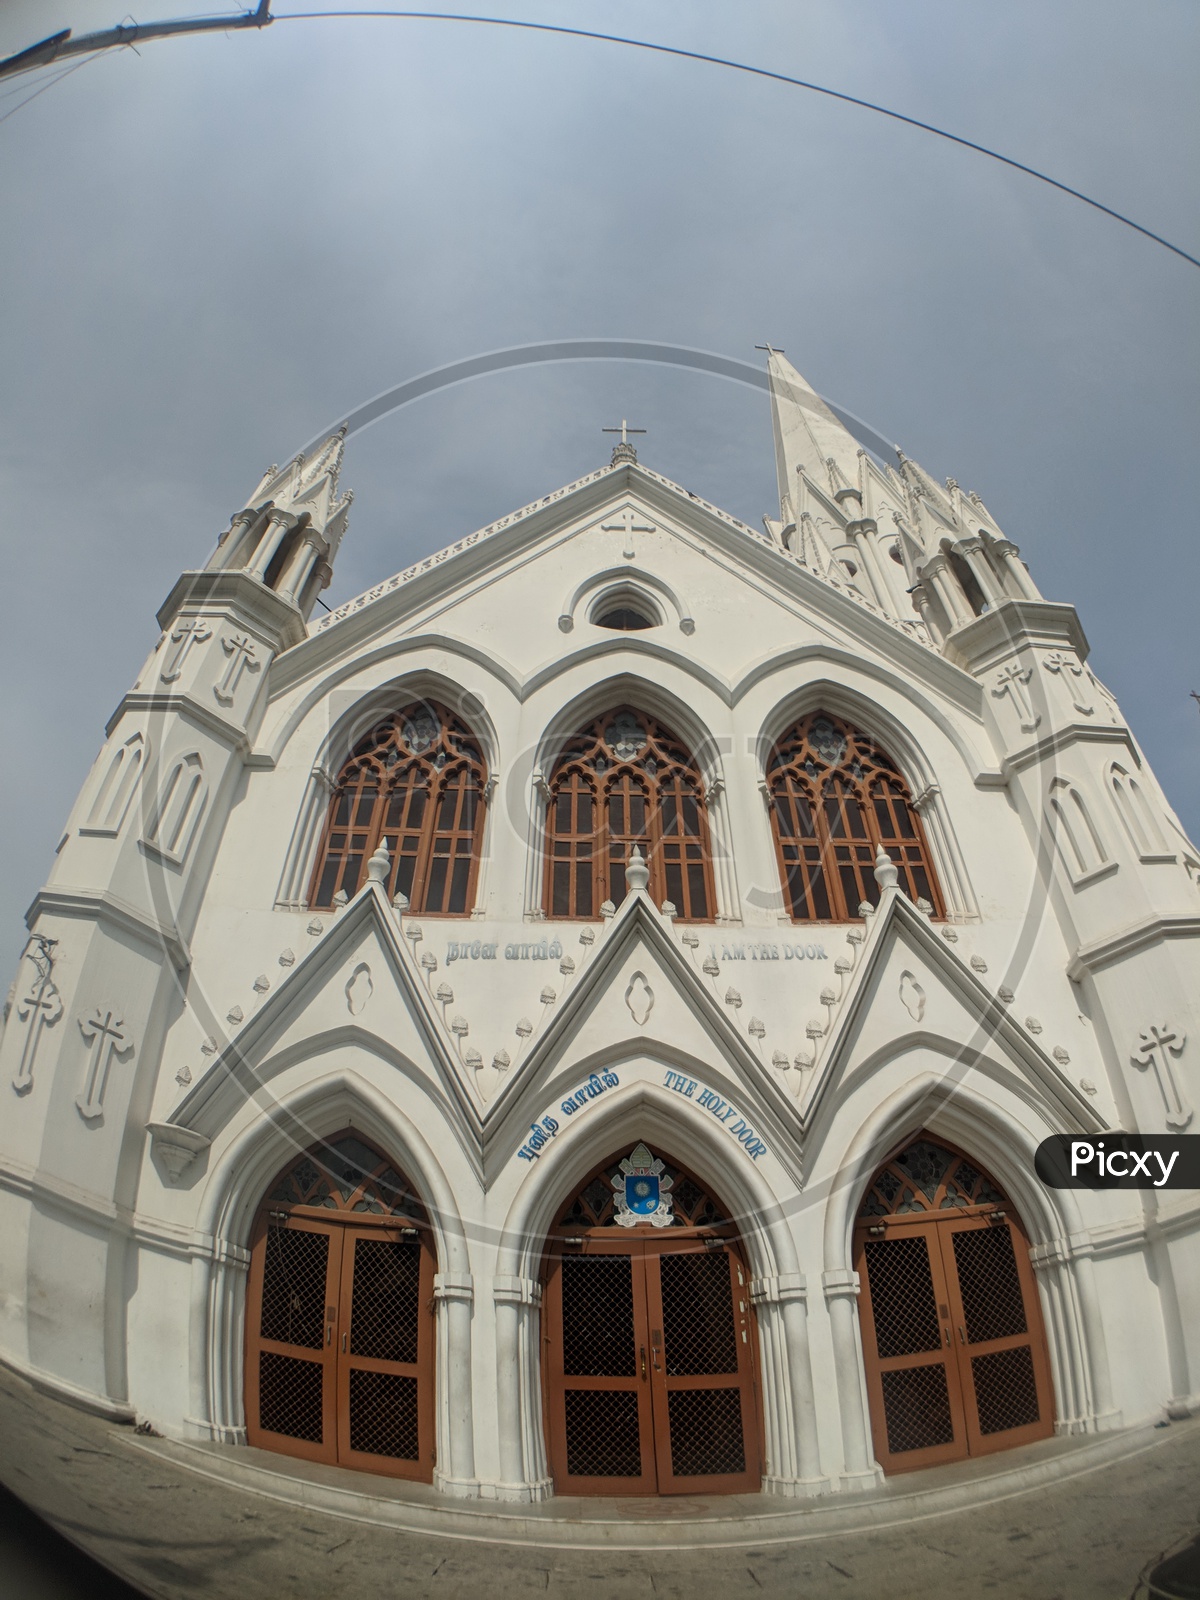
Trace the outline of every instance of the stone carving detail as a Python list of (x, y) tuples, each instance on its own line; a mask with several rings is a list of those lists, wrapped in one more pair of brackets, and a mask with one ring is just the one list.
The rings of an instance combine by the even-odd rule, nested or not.
[(1145, 1072), (1153, 1067), (1164, 1105), (1166, 1123), (1169, 1128), (1181, 1131), (1189, 1125), (1194, 1112), (1183, 1100), (1173, 1066), (1173, 1058), (1181, 1055), (1186, 1043), (1186, 1033), (1173, 1029), (1169, 1023), (1152, 1024), (1139, 1035), (1138, 1044), (1130, 1059), (1135, 1068)]
[(1041, 722), (1041, 715), (1036, 711), (1028, 687), (1032, 674), (1032, 668), (1021, 668), (1014, 663), (1005, 667), (997, 674), (996, 685), (991, 691), (994, 697), (999, 698), (1008, 695), (1017, 711), (1022, 732), (1033, 733)]
[(637, 1027), (643, 1027), (651, 1014), (655, 1001), (655, 996), (642, 971), (633, 974), (624, 996), (625, 1003)]
[(53, 951), (57, 941), (35, 936), (25, 954), (34, 967), (35, 974), (27, 994), (17, 1004), (18, 1019), (27, 1023), (27, 1029), (18, 1066), (12, 1082), (13, 1090), (20, 1095), (27, 1094), (33, 1085), (35, 1060), (43, 1029), (56, 1023), (62, 1017), (63, 1005), (60, 993), (52, 979)]
[(244, 1019), (244, 1012), (240, 1006), (234, 1005), (227, 1014), (227, 1020), (232, 1024), (236, 1025), (241, 1023)]
[(369, 966), (364, 962), (359, 962), (354, 968), (345, 986), (346, 1003), (351, 1014), (356, 1016), (362, 1013), (373, 994), (373, 983)]
[(236, 633), (221, 638), (222, 649), (229, 659), (224, 674), (212, 690), (219, 703), (227, 706), (232, 704), (242, 675), (245, 670), (256, 672), (260, 670), (261, 662), (255, 659), (255, 645), (247, 634)]
[(148, 747), (142, 732), (135, 732), (114, 751), (103, 781), (91, 805), (84, 831), (115, 835), (123, 824), (147, 758)]
[(102, 1116), (104, 1099), (114, 1058), (124, 1059), (133, 1052), (133, 1041), (122, 1018), (110, 1007), (97, 1006), (91, 1013), (79, 1019), (80, 1029), (89, 1050), (82, 1088), (76, 1099), (76, 1105), (86, 1122), (94, 1122)]
[(1076, 657), (1060, 651), (1054, 651), (1045, 657), (1043, 663), (1047, 671), (1058, 676), (1071, 693), (1074, 709), (1082, 715), (1091, 716), (1095, 714), (1095, 706), (1087, 692), (1086, 684), (1090, 677)]
[(926, 993), (911, 971), (904, 970), (901, 975), (899, 989), (899, 998), (914, 1022), (919, 1024), (923, 1019), (926, 1003)]
[(171, 649), (165, 658), (160, 676), (163, 682), (174, 682), (180, 677), (187, 656), (193, 644), (206, 642), (212, 635), (210, 627), (200, 619), (182, 621), (170, 634)]

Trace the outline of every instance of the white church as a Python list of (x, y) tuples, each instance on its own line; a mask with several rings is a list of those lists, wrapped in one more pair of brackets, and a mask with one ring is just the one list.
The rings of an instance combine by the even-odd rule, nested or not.
[(283, 1484), (317, 1462), (429, 1484), (444, 1496), (527, 1503), (564, 1495), (764, 1494), (801, 1499), (869, 1489), (891, 1475), (1192, 1411), (1200, 1395), (1200, 1206), (1195, 1192), (1051, 1190), (1034, 1175), (1034, 1150), (1048, 1135), (1188, 1129), (1200, 1077), (1200, 863), (1089, 656), (1074, 608), (1046, 598), (977, 495), (866, 451), (778, 351), (768, 352), (780, 510), (758, 531), (643, 465), (625, 436), (604, 465), (311, 620), (347, 529), (342, 433), (262, 480), (203, 569), (183, 573), (158, 614), (162, 635), (117, 710), (28, 920), (29, 938), (4, 1017), (0, 1134), (0, 1361), (48, 1393), (104, 1416), (276, 1465)]

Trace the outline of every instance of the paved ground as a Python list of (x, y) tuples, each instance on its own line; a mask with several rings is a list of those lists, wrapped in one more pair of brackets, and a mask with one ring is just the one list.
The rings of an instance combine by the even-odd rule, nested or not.
[[(64, 1534), (157, 1600), (452, 1600), (460, 1596), (501, 1600), (543, 1594), (562, 1600), (720, 1600), (846, 1597), (886, 1600), (1128, 1600), (1140, 1569), (1159, 1552), (1194, 1534), (1200, 1524), (1200, 1420), (1177, 1425), (1151, 1436), (1148, 1448), (1047, 1487), (898, 1527), (843, 1533), (761, 1548), (612, 1551), (525, 1548), (404, 1533), (273, 1501), (202, 1477), (133, 1445), (128, 1432), (39, 1395), (10, 1374), (0, 1372), (0, 1479)], [(122, 1600), (121, 1589), (49, 1587), (18, 1551), (15, 1569), (1, 1546), (0, 1594), (7, 1600)]]

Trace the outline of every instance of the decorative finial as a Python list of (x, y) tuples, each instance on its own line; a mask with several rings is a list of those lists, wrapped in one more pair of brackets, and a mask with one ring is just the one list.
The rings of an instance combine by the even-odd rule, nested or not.
[(391, 860), (386, 839), (381, 839), (379, 846), (369, 859), (367, 863), (367, 876), (369, 880), (383, 884), (387, 879), (390, 870)]
[(898, 869), (881, 844), (878, 848), (874, 866), (874, 876), (881, 891), (898, 887)]
[(602, 432), (622, 435), (620, 441), (613, 449), (610, 465), (615, 466), (622, 462), (637, 463), (637, 451), (627, 438), (629, 434), (646, 434), (646, 429), (630, 427), (624, 418), (619, 427), (603, 428)]
[(633, 893), (647, 890), (649, 882), (649, 872), (639, 847), (635, 843), (625, 870), (626, 883), (628, 892)]

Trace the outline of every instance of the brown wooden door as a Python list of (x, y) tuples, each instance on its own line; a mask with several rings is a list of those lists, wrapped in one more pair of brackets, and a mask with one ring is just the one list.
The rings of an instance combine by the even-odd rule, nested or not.
[(353, 1227), (283, 1212), (259, 1218), (252, 1241), (247, 1306), (246, 1414), (248, 1443), (291, 1455), (430, 1482), (434, 1463), (432, 1257), (423, 1237), (411, 1228), (383, 1226)]
[(722, 1242), (694, 1240), (674, 1249), (668, 1241), (646, 1240), (644, 1263), (650, 1326), (651, 1373), (658, 1493), (756, 1492), (761, 1486), (755, 1381), (747, 1273), (738, 1255)]
[(559, 1493), (623, 1495), (757, 1491), (761, 1481), (755, 1349), (745, 1264), (724, 1240), (708, 1248), (702, 1239), (608, 1237), (588, 1237), (552, 1260), (544, 1302), (546, 1396), (551, 1467)]
[(876, 1456), (887, 1472), (910, 1470), (1026, 1443), (1053, 1433), (1053, 1399), (1036, 1290), (1025, 1237), (1013, 1218), (940, 1213), (907, 1219), (901, 1216), (856, 1232), (856, 1267), (859, 1272), (867, 1383)]

